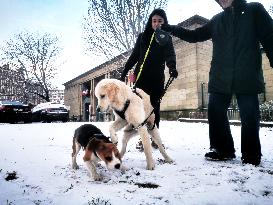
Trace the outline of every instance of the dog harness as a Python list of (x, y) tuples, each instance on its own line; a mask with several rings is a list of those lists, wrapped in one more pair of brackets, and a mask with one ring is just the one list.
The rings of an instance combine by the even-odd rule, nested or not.
[[(120, 110), (113, 110), (123, 119), (125, 119), (125, 113), (130, 104), (130, 100), (127, 100), (125, 103), (123, 110), (119, 111)], [(136, 91), (136, 87), (135, 89), (132, 89), (133, 93), (134, 93), (139, 97), (142, 99), (142, 96)]]
[(131, 100), (127, 100), (125, 103), (124, 107), (121, 111), (117, 110), (114, 110), (116, 113), (117, 114), (123, 119), (125, 119), (125, 113), (128, 107), (129, 107), (130, 101)]
[[(136, 130), (145, 125), (146, 125), (149, 130), (153, 130), (155, 126), (155, 121), (150, 127), (148, 124), (148, 120), (150, 116), (154, 113), (154, 109), (152, 109), (152, 110), (146, 119), (145, 119), (139, 126), (132, 128)], [(115, 113), (119, 115), (121, 118), (125, 120), (125, 113), (128, 108), (130, 104), (130, 100), (127, 100), (125, 103), (124, 107), (121, 111), (117, 110), (114, 109)], [(160, 99), (159, 98), (159, 102), (161, 102), (162, 98), (166, 92), (166, 91), (174, 79), (173, 77), (170, 77), (167, 82), (164, 88), (163, 93)], [(132, 89), (133, 93), (135, 93), (136, 95), (142, 99), (142, 96), (138, 93), (136, 92), (136, 88), (135, 85)], [(152, 36), (151, 42), (152, 40), (154, 36)]]

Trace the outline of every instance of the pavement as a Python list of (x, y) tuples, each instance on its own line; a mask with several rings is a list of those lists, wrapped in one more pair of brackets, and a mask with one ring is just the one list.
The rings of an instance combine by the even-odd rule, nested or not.
[[(208, 123), (208, 120), (206, 119), (199, 119), (183, 118), (179, 118), (178, 121), (183, 122), (199, 123)], [(273, 122), (266, 122), (262, 121), (261, 123), (260, 121), (260, 127), (273, 127)], [(231, 120), (229, 121), (231, 125), (239, 126), (241, 125), (241, 121), (237, 120)]]

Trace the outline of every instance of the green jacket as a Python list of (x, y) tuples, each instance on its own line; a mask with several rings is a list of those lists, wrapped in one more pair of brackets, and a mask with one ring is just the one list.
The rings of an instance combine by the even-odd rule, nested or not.
[(178, 26), (170, 26), (169, 30), (171, 34), (184, 40), (190, 42), (199, 42), (212, 39), (213, 45), (213, 53), (210, 72), (209, 73), (209, 81), (208, 90), (211, 94), (212, 92), (229, 94), (233, 93), (244, 94), (252, 94), (264, 92), (264, 78), (263, 78), (261, 50), (260, 44), (261, 44), (269, 59), (271, 67), (273, 67), (273, 20), (264, 8), (260, 3), (248, 3), (244, 0), (234, 0), (233, 5), (222, 12), (216, 15), (204, 26), (193, 30), (188, 30)]

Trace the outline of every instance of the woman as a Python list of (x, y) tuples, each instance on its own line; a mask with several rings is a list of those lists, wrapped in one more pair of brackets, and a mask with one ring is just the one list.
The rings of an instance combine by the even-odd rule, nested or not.
[[(154, 108), (155, 118), (155, 125), (159, 128), (160, 114), (160, 99), (163, 93), (165, 77), (164, 75), (165, 63), (169, 69), (170, 76), (176, 78), (178, 74), (176, 68), (176, 56), (170, 35), (167, 43), (161, 46), (158, 41), (157, 42), (153, 35), (156, 29), (160, 28), (162, 24), (166, 24), (168, 23), (165, 11), (161, 9), (155, 9), (150, 15), (144, 31), (144, 32), (139, 35), (131, 55), (128, 60), (122, 73), (121, 78), (124, 81), (127, 74), (130, 69), (136, 64), (134, 71), (135, 76), (139, 76), (135, 82), (135, 86), (143, 90), (150, 95), (151, 104)], [(146, 59), (145, 56), (148, 49), (148, 53)]]

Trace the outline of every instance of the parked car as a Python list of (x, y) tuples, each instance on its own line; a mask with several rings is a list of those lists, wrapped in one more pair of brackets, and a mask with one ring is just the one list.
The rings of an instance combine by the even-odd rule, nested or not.
[(69, 111), (67, 107), (64, 104), (49, 102), (45, 103), (43, 103), (39, 104), (32, 109), (32, 121), (35, 122), (47, 122), (58, 121), (67, 122), (69, 119)]
[(3, 101), (0, 101), (0, 122), (9, 123), (14, 123), (19, 122), (30, 123), (31, 121), (32, 116), (31, 107), (30, 105), (24, 104), (18, 101), (5, 100), (1, 100)]

